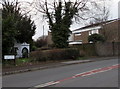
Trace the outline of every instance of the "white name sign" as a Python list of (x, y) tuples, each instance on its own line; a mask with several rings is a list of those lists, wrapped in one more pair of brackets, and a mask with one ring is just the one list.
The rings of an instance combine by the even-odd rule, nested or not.
[(15, 55), (4, 55), (4, 59), (15, 59)]

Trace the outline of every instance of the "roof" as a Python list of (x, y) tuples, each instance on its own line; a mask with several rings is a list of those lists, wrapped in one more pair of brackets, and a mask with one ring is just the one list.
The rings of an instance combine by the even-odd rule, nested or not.
[(120, 19), (115, 19), (111, 20), (102, 22), (89, 25), (83, 27), (75, 30), (72, 30), (74, 31), (72, 32), (77, 31), (88, 28), (98, 26), (103, 25), (107, 23), (109, 23), (115, 21), (120, 20)]

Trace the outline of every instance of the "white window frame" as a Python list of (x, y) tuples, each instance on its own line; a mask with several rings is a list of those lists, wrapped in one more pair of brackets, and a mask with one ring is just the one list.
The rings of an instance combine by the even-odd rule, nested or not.
[(94, 29), (89, 31), (89, 35), (95, 34), (99, 34), (99, 30), (98, 29)]
[(80, 36), (82, 34), (80, 33), (75, 33), (75, 36)]

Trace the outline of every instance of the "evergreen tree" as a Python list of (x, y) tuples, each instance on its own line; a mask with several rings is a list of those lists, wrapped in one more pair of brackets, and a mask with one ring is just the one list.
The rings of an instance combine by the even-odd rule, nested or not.
[(3, 5), (2, 12), (2, 51), (3, 55), (6, 54), (12, 53), (11, 52), (11, 51), (14, 45), (15, 41), (20, 42), (20, 43), (25, 42), (32, 43), (32, 36), (34, 35), (36, 27), (33, 21), (31, 21), (30, 17), (26, 16), (23, 16), (21, 13), (21, 11), (19, 7), (18, 6), (19, 3), (16, 1), (12, 2), (8, 1), (3, 1), (2, 7)]
[[(60, 48), (64, 48), (68, 47), (68, 37), (69, 37), (71, 32), (70, 29), (69, 30), (71, 23), (72, 25), (72, 20), (74, 16), (78, 11), (77, 6), (76, 8), (76, 4), (72, 4), (72, 2), (65, 2), (65, 6), (62, 6), (62, 2), (60, 1), (58, 6), (56, 7), (54, 16), (55, 20), (55, 22), (53, 22), (50, 14), (48, 11), (47, 5), (47, 1), (46, 4), (46, 12), (47, 16), (49, 19), (50, 31), (51, 29), (52, 35), (52, 39), (54, 43), (55, 47)], [(64, 14), (63, 12), (64, 10)]]
[(5, 1), (3, 1), (2, 7), (3, 5), (2, 14), (2, 53), (5, 54), (9, 54), (12, 47), (14, 46), (15, 36), (17, 34), (16, 27), (18, 19), (17, 17), (19, 17), (17, 16), (21, 17), (21, 14), (19, 12), (20, 8), (17, 8), (18, 3), (16, 2), (15, 4)]
[(17, 27), (17, 35), (15, 37), (16, 41), (20, 43), (27, 42), (27, 43), (31, 43), (33, 41), (32, 38), (32, 37), (35, 33), (36, 26), (35, 25), (33, 21), (31, 21), (31, 18), (29, 18), (26, 16), (24, 17), (18, 22)]

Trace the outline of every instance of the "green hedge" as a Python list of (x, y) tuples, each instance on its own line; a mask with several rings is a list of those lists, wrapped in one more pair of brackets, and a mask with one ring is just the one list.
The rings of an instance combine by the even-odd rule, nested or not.
[(41, 61), (54, 60), (59, 60), (72, 59), (77, 59), (75, 58), (79, 57), (79, 50), (76, 48), (68, 48), (64, 49), (57, 49), (47, 50), (35, 51), (30, 53), (30, 58), (35, 61)]
[(91, 43), (87, 43), (85, 44), (75, 45), (71, 46), (74, 48), (78, 48), (80, 51), (80, 56), (97, 56), (96, 49), (95, 48), (95, 44)]

